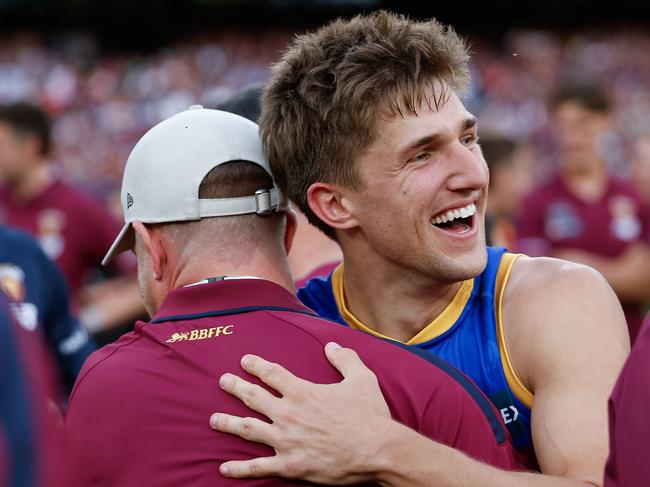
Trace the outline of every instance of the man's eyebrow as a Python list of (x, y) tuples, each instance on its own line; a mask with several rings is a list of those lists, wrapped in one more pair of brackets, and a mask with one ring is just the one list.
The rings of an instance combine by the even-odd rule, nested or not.
[(478, 121), (476, 117), (470, 115), (469, 117), (464, 120), (462, 128), (463, 131), (471, 128), (477, 125)]
[(441, 134), (430, 134), (416, 140), (412, 143), (405, 147), (402, 153), (406, 153), (431, 144), (441, 139)]
[[(422, 137), (414, 141), (405, 147), (401, 152), (401, 154), (406, 154), (410, 152), (425, 146), (435, 143), (444, 136), (440, 134), (433, 133)], [(461, 131), (467, 130), (477, 125), (478, 121), (476, 117), (470, 115), (462, 121), (461, 126)]]

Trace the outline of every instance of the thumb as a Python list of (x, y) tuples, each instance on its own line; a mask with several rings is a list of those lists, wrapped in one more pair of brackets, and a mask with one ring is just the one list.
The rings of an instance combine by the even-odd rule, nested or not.
[(342, 347), (338, 344), (334, 342), (328, 342), (325, 347), (325, 353), (329, 362), (346, 378), (356, 373), (363, 372), (370, 372), (370, 371), (361, 360), (356, 352), (351, 349)]

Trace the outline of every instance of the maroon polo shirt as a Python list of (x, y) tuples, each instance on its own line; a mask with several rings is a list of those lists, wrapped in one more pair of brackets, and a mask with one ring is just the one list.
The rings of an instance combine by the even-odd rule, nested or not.
[[(638, 242), (650, 243), (650, 212), (633, 186), (626, 182), (613, 177), (609, 179), (606, 191), (598, 201), (587, 202), (579, 198), (570, 191), (558, 175), (551, 181), (536, 188), (523, 201), (518, 221), (518, 250), (532, 256), (551, 255), (556, 249), (576, 249), (611, 258), (620, 256), (630, 244)], [(632, 340), (634, 340), (643, 319), (642, 308), (640, 304), (622, 302)]]
[(609, 402), (610, 444), (610, 454), (605, 471), (605, 487), (638, 487), (650, 484), (650, 465), (648, 451), (650, 432), (650, 314), (643, 325), (630, 355), (620, 375)]
[(285, 289), (271, 282), (254, 279), (233, 279), (177, 289), (171, 292), (151, 323), (137, 322), (133, 331), (95, 353), (86, 361), (71, 395), (66, 422), (66, 446), (69, 470), (75, 475), (71, 485), (167, 486), (262, 485), (289, 485), (293, 482), (270, 479), (240, 481), (222, 478), (217, 470), (223, 461), (274, 455), (271, 448), (210, 430), (209, 416), (216, 411), (242, 416), (262, 417), (219, 389), (218, 378), (226, 372), (247, 376), (240, 367), (240, 358), (248, 352), (281, 364), (299, 377), (318, 383), (336, 383), (342, 379), (325, 357), (323, 347), (330, 340), (355, 349), (367, 365), (375, 372), (394, 418), (436, 440), (459, 449), (480, 460), (507, 469), (522, 468), (496, 410), (471, 382), (450, 366), (434, 357), (430, 361), (422, 351), (420, 357), (396, 345), (318, 318)]
[[(81, 191), (60, 181), (55, 181), (34, 198), (26, 202), (16, 200), (8, 188), (0, 186), (0, 223), (19, 228), (33, 235), (49, 258), (55, 261), (66, 278), (72, 297), (76, 297), (89, 270), (100, 266), (101, 260), (118, 234), (120, 229), (117, 223), (100, 203)], [(129, 252), (119, 257), (114, 265), (115, 270), (125, 272), (135, 268), (135, 259)]]

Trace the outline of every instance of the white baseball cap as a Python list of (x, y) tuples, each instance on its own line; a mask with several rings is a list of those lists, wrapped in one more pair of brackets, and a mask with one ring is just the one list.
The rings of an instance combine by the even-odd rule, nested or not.
[(133, 247), (134, 237), (132, 222), (155, 223), (199, 220), (205, 217), (229, 216), (256, 213), (262, 215), (287, 210), (287, 201), (274, 183), (273, 189), (259, 189), (254, 195), (233, 198), (199, 199), (199, 187), (205, 176), (214, 168), (224, 163), (241, 160), (258, 164), (272, 177), (270, 166), (263, 153), (258, 125), (233, 113), (204, 108), (200, 105), (193, 105), (189, 109), (167, 119), (150, 129), (138, 142), (130, 154), (124, 172), (121, 193), (125, 224), (101, 263), (105, 266), (114, 256)]

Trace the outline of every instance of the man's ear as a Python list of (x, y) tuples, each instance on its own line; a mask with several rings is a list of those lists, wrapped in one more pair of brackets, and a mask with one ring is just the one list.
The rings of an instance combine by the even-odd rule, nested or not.
[(155, 279), (161, 282), (163, 275), (163, 271), (167, 261), (167, 255), (164, 243), (163, 242), (158, 231), (154, 228), (145, 226), (142, 222), (136, 221), (131, 224), (134, 230), (142, 242), (143, 246), (151, 261)]
[(354, 208), (351, 202), (337, 186), (332, 184), (318, 182), (311, 185), (308, 190), (307, 197), (307, 201), (310, 208), (319, 219), (332, 228), (342, 230), (354, 228), (358, 223), (353, 211)]
[(292, 208), (286, 211), (285, 233), (284, 238), (284, 242), (285, 250), (288, 255), (293, 243), (297, 228), (297, 217), (295, 212)]

